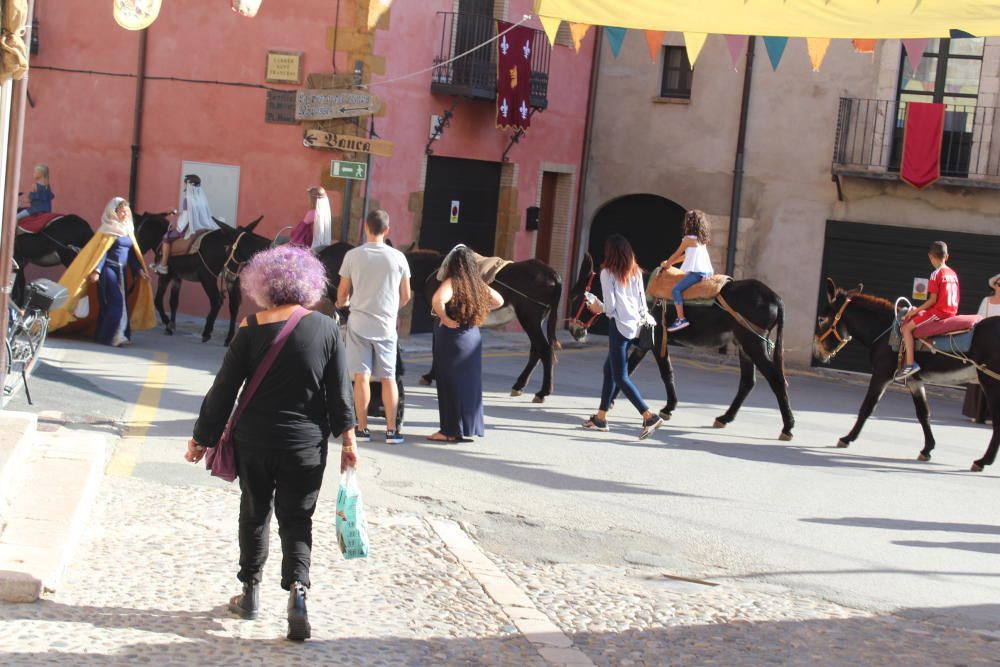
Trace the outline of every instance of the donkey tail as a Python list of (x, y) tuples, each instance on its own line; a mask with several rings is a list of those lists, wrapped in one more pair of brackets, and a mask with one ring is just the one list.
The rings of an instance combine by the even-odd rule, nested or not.
[(784, 322), (784, 305), (782, 300), (778, 297), (777, 302), (776, 335), (774, 345), (773, 362), (787, 385), (787, 381), (785, 376), (783, 338)]
[(555, 283), (551, 292), (547, 325), (547, 336), (553, 351), (553, 362), (557, 361), (555, 351), (563, 349), (557, 337), (557, 326), (560, 320), (559, 313), (559, 309), (563, 288), (561, 279), (557, 274), (555, 277)]

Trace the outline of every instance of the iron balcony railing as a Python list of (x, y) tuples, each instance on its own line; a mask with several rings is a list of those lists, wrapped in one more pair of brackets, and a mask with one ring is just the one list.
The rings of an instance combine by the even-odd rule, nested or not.
[[(432, 92), (494, 101), (496, 97), (497, 58), (495, 41), (451, 62), (456, 57), (497, 36), (497, 22), (492, 16), (453, 12), (438, 12), (438, 20), (441, 26), (440, 40), (431, 83)], [(531, 106), (541, 109), (547, 108), (547, 94), (551, 53), (551, 48), (543, 31), (533, 30), (532, 50)]]
[[(834, 172), (849, 173), (891, 174), (899, 171), (902, 153), (907, 101), (841, 98), (834, 152)], [(1000, 179), (1000, 141), (994, 141), (994, 135), (1000, 135), (999, 118), (996, 107), (950, 105), (946, 106), (944, 134), (941, 151), (941, 172), (943, 177), (962, 179), (995, 181)]]

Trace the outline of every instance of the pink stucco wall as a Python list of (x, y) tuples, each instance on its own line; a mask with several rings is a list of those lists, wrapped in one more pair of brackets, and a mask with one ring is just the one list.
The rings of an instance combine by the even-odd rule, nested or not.
[[(128, 191), (135, 79), (45, 70), (45, 66), (128, 74), (135, 73), (139, 37), (115, 25), (110, 0), (76, 0), (72, 3), (39, 3), (41, 53), (32, 59), (30, 90), (35, 104), (27, 118), (21, 190), (31, 188), (31, 165), (44, 161), (51, 167), (56, 210), (77, 213), (96, 225), (104, 204), (111, 197)], [(147, 82), (137, 203), (137, 210), (166, 210), (175, 206), (182, 160), (240, 165), (239, 223), (264, 215), (260, 231), (268, 235), (300, 219), (306, 207), (304, 188), (316, 182), (335, 154), (302, 148), (300, 126), (264, 123), (265, 91), (261, 89), (155, 80)], [(245, 19), (229, 11), (227, 0), (169, 0), (148, 33), (147, 75), (264, 84), (264, 60), (268, 48), (305, 51), (305, 72), (330, 72), (332, 55), (326, 46), (326, 30), (335, 23), (336, 3), (329, 0), (265, 0), (257, 18)], [(395, 143), (394, 157), (374, 159), (370, 194), (392, 215), (394, 238), (401, 244), (413, 239), (413, 215), (407, 210), (410, 193), (423, 189), (421, 168), (431, 116), (450, 106), (450, 98), (430, 95), (430, 72), (382, 87), (376, 83), (432, 65), (441, 33), (436, 11), (454, 11), (452, 0), (417, 2), (397, 0), (392, 10), (390, 30), (377, 32), (375, 53), (387, 59), (387, 74), (374, 77), (373, 89), (388, 105), (387, 115), (376, 120), (379, 134)], [(511, 153), (511, 161), (519, 163), (519, 211), (538, 202), (539, 164), (544, 161), (579, 166), (584, 133), (593, 33), (578, 54), (562, 46), (553, 47), (547, 111), (535, 115), (529, 135)], [(492, 105), (484, 101), (461, 104), (450, 128), (434, 148), (437, 155), (499, 161), (510, 135), (494, 128)], [(196, 286), (185, 287), (182, 311), (203, 314), (206, 302)], [(354, 25), (354, 2), (343, 0), (340, 9), (340, 26)], [(516, 246), (518, 259), (531, 253), (531, 232), (520, 231)], [(530, 11), (531, 0), (511, 0), (510, 18)], [(336, 64), (344, 72), (346, 58), (340, 53)]]

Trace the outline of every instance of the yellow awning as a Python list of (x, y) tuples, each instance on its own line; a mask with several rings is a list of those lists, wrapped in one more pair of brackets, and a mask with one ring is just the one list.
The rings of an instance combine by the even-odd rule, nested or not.
[(960, 30), (978, 37), (1000, 36), (1000, 2), (996, 0), (535, 0), (535, 13), (540, 16), (584, 24), (665, 31), (764, 36), (891, 39), (895, 38), (948, 37), (951, 30)]

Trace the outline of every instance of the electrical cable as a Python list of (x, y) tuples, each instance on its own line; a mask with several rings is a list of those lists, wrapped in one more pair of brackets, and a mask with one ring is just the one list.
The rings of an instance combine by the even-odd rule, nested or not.
[(371, 86), (393, 83), (433, 71), (450, 64), (485, 47), (501, 38), (505, 34), (522, 25), (534, 17), (530, 14), (525, 14), (521, 21), (512, 25), (508, 29), (498, 33), (496, 36), (466, 51), (440, 63), (437, 63), (429, 67), (404, 75), (390, 79), (373, 82), (361, 86), (361, 88), (367, 88)]

